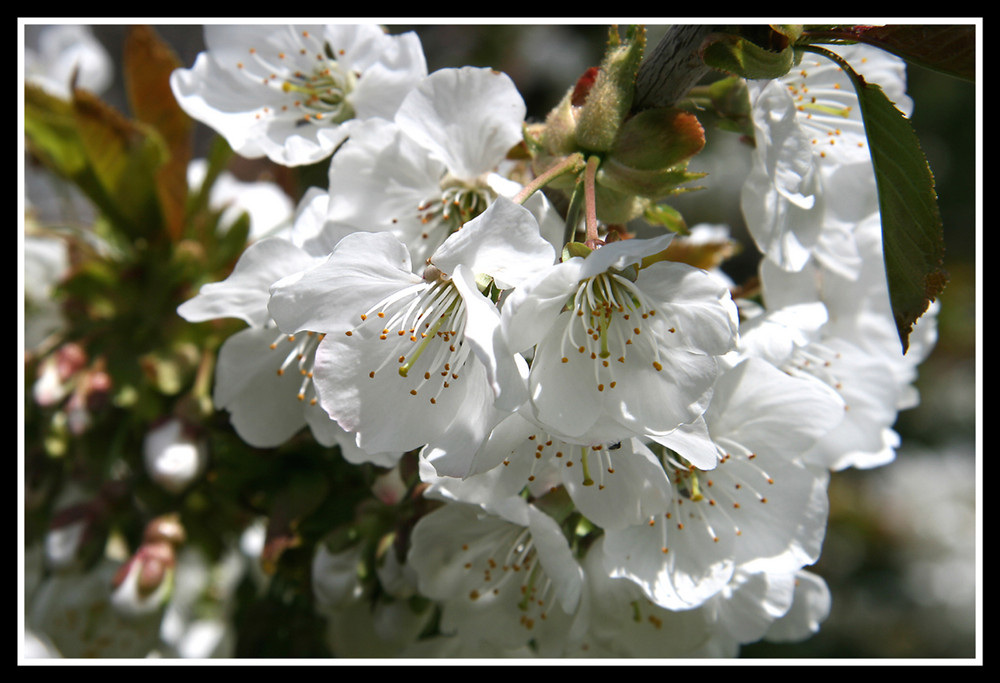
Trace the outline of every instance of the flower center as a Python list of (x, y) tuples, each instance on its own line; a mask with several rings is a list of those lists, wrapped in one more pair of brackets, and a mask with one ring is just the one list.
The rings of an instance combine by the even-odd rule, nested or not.
[(294, 93), (298, 96), (294, 103), (312, 112), (305, 115), (302, 121), (325, 121), (335, 123), (340, 123), (354, 117), (354, 110), (347, 98), (352, 90), (357, 79), (355, 74), (344, 71), (336, 61), (330, 61), (324, 65), (316, 67), (310, 75), (297, 70), (281, 83), (282, 92)]
[[(674, 533), (683, 532), (699, 534), (715, 543), (719, 542), (721, 532), (729, 531), (734, 538), (742, 535), (742, 525), (745, 506), (768, 503), (768, 487), (775, 485), (772, 475), (757, 462), (757, 455), (738, 442), (725, 437), (716, 437), (716, 447), (719, 453), (719, 465), (711, 471), (700, 470), (662, 448), (661, 462), (677, 494), (663, 518)], [(663, 527), (662, 552), (668, 552), (666, 537), (668, 527)], [(731, 461), (742, 463), (734, 470)]]
[(605, 475), (614, 475), (615, 471), (612, 462), (612, 452), (621, 448), (621, 442), (608, 445), (598, 444), (589, 446), (569, 443), (543, 432), (538, 432), (530, 435), (509, 454), (502, 462), (504, 466), (510, 466), (512, 459), (522, 459), (529, 464), (524, 473), (526, 486), (533, 484), (539, 476), (544, 480), (549, 479), (560, 467), (579, 471), (579, 482), (585, 487), (596, 486), (600, 490), (605, 489)]
[[(554, 588), (551, 580), (546, 574), (537, 560), (537, 553), (529, 529), (520, 528), (500, 533), (493, 540), (494, 550), (464, 564), (465, 570), (471, 573), (470, 578), (477, 572), (481, 572), (480, 581), (469, 581), (474, 586), (467, 595), (469, 600), (478, 601), (488, 596), (493, 599), (501, 599), (512, 594), (517, 600), (517, 607), (520, 611), (519, 625), (530, 631), (536, 626), (536, 620), (545, 620), (548, 616), (548, 606), (554, 597)], [(463, 550), (467, 550), (469, 546), (463, 546)]]
[(450, 387), (459, 377), (470, 351), (469, 346), (463, 343), (466, 318), (466, 309), (461, 295), (450, 279), (439, 277), (429, 282), (425, 280), (387, 297), (361, 315), (361, 323), (357, 329), (347, 332), (347, 336), (360, 335), (366, 342), (373, 340), (387, 345), (381, 364), (371, 369), (367, 375), (372, 379), (395, 360), (396, 376), (403, 379), (411, 395), (416, 396), (428, 388), (431, 394), (430, 402), (435, 405), (442, 391)]
[(348, 98), (362, 74), (347, 69), (337, 61), (338, 54), (330, 44), (319, 40), (307, 31), (294, 37), (298, 44), (287, 51), (267, 52), (250, 47), (248, 62), (237, 62), (237, 70), (255, 82), (261, 82), (267, 87), (281, 91), (285, 96), (277, 111), (266, 105), (257, 116), (301, 112), (305, 112), (295, 125), (324, 122), (335, 124), (354, 118), (355, 112)]
[(816, 61), (808, 70), (804, 67), (786, 84), (798, 110), (805, 115), (799, 118), (801, 125), (813, 132), (811, 143), (817, 148), (819, 155), (825, 157), (827, 148), (840, 144), (849, 144), (864, 148), (866, 138), (862, 121), (851, 118), (857, 101), (852, 88), (842, 89), (838, 83), (827, 84), (829, 74), (835, 70), (839, 73), (839, 68), (834, 65)]
[[(841, 378), (841, 373), (843, 369), (840, 365), (842, 358), (841, 353), (818, 342), (813, 342), (808, 346), (795, 349), (792, 355), (783, 365), (781, 369), (792, 376), (804, 376), (817, 379), (825, 383), (844, 398), (843, 385)], [(849, 410), (849, 405), (845, 404), (845, 410)]]
[(565, 328), (561, 342), (562, 363), (568, 363), (573, 356), (589, 357), (594, 363), (598, 391), (615, 388), (616, 382), (606, 376), (615, 363), (625, 364), (630, 351), (634, 353), (641, 348), (640, 357), (651, 357), (654, 370), (661, 371), (659, 348), (653, 334), (643, 332), (648, 320), (658, 313), (634, 283), (635, 268), (620, 272), (612, 270), (580, 282), (568, 308), (572, 316)]
[(441, 182), (441, 194), (424, 200), (417, 206), (418, 218), (425, 227), (421, 237), (428, 240), (432, 234), (438, 233), (440, 242), (467, 222), (484, 212), (492, 200), (493, 195), (489, 188), (470, 184), (447, 175)]

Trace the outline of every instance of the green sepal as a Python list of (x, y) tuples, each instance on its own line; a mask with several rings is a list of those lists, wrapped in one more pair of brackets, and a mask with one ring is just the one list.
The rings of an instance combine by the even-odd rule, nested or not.
[(522, 138), (529, 156), (533, 159), (537, 158), (545, 153), (544, 139), (545, 129), (544, 124), (532, 124), (524, 123), (522, 126)]
[(543, 131), (539, 136), (538, 145), (528, 140), (528, 147), (533, 153), (540, 148), (550, 155), (559, 156), (570, 154), (578, 150), (578, 145), (576, 136), (577, 118), (577, 108), (572, 105), (573, 88), (571, 88), (557, 106), (552, 109), (547, 116)]
[(788, 44), (795, 43), (801, 35), (804, 29), (804, 25), (776, 25), (772, 24), (768, 26), (776, 33), (783, 37), (787, 45)]
[(597, 185), (620, 193), (656, 199), (676, 193), (680, 185), (705, 177), (708, 174), (701, 172), (688, 172), (684, 166), (659, 170), (641, 170), (625, 166), (610, 158), (602, 164), (597, 174)]
[(713, 40), (703, 49), (702, 58), (707, 66), (749, 79), (771, 79), (783, 76), (793, 67), (795, 56), (794, 50), (790, 45), (779, 51), (775, 51), (759, 46), (750, 40), (738, 35), (721, 33), (715, 35)]
[(638, 170), (658, 170), (677, 166), (701, 151), (705, 144), (704, 130), (696, 116), (681, 109), (673, 108), (657, 108), (645, 110), (628, 119), (622, 126), (609, 158), (625, 166)]
[(708, 86), (708, 94), (715, 113), (719, 118), (719, 127), (734, 132), (753, 137), (754, 129), (752, 118), (752, 113), (747, 86), (745, 79), (736, 76), (732, 76), (715, 81)]
[(633, 183), (626, 184), (630, 189), (623, 191), (614, 188), (602, 181), (601, 171), (599, 170), (595, 190), (597, 219), (607, 224), (616, 225), (624, 224), (642, 215), (645, 199), (636, 195), (632, 188)]
[(562, 252), (561, 259), (564, 262), (574, 257), (586, 258), (593, 250), (585, 244), (578, 242), (569, 242), (564, 245)]
[(651, 202), (646, 206), (642, 217), (650, 224), (662, 226), (677, 234), (686, 235), (690, 234), (687, 224), (682, 215), (677, 209), (666, 204)]

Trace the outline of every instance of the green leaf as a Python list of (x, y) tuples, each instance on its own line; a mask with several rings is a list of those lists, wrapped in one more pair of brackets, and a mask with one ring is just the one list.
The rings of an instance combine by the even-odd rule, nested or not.
[(834, 59), (852, 79), (858, 94), (876, 177), (882, 226), (883, 250), (891, 305), (904, 354), (908, 348), (908, 338), (913, 325), (942, 291), (948, 279), (943, 267), (944, 249), (942, 226), (932, 174), (916, 135), (909, 121), (893, 104), (878, 85), (868, 83), (843, 60), (825, 50), (810, 49), (815, 52)]
[(229, 227), (225, 234), (218, 237), (217, 257), (224, 261), (234, 260), (238, 258), (247, 245), (251, 222), (249, 215), (245, 210)]
[(115, 223), (117, 227), (133, 237), (149, 236), (162, 227), (162, 216), (157, 205), (155, 190), (155, 175), (169, 155), (161, 138), (152, 128), (128, 120), (117, 111), (90, 93), (77, 89), (74, 93), (74, 106), (77, 129), (91, 167), (105, 195), (99, 205)]
[(50, 95), (39, 87), (25, 84), (25, 128), (26, 142), (30, 151), (58, 175), (71, 180), (87, 169), (87, 154), (77, 133), (72, 103)]
[(976, 47), (975, 25), (890, 25), (886, 26), (832, 26), (807, 30), (802, 38), (807, 42), (862, 42), (890, 52), (914, 64), (969, 81), (975, 81)]
[[(228, 167), (234, 153), (223, 136), (216, 135), (211, 142), (207, 156), (208, 166), (201, 186), (188, 196), (188, 202), (187, 213), (192, 215), (207, 211), (212, 188), (217, 179)], [(201, 234), (194, 237), (202, 238)]]

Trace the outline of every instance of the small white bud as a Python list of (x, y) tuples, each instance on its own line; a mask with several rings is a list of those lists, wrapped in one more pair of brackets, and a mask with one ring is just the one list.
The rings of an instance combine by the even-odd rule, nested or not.
[(144, 444), (144, 459), (147, 471), (150, 477), (166, 490), (172, 493), (179, 493), (189, 486), (201, 473), (208, 458), (204, 443), (189, 434), (180, 420), (170, 419), (147, 433)]

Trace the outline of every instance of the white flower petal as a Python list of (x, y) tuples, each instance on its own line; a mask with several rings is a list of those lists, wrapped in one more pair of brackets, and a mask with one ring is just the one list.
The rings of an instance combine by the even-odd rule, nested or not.
[(271, 238), (253, 243), (244, 251), (230, 276), (224, 281), (203, 285), (198, 295), (177, 307), (178, 314), (191, 322), (199, 322), (216, 318), (237, 317), (258, 328), (267, 323), (270, 317), (267, 309), (268, 291), (271, 285), (286, 275), (315, 265), (316, 260), (303, 250), (283, 239)]
[(527, 367), (521, 359), (510, 352), (501, 332), (499, 312), (493, 302), (478, 291), (472, 270), (459, 263), (455, 268), (452, 281), (464, 300), (467, 312), (467, 320), (465, 330), (465, 341), (471, 345), (475, 354), (484, 365), (498, 408), (511, 412), (527, 400)]
[(451, 235), (432, 257), (433, 264), (446, 273), (452, 273), (458, 264), (465, 264), (473, 273), (490, 275), (501, 289), (516, 287), (538, 271), (551, 265), (555, 259), (555, 252), (551, 245), (541, 237), (537, 222), (531, 212), (504, 197), (498, 197), (482, 214), (466, 223), (460, 230)]
[[(594, 483), (585, 486), (577, 473), (570, 474), (571, 468), (563, 468), (563, 481), (577, 508), (588, 520), (605, 529), (617, 529), (640, 524), (664, 509), (671, 494), (671, 488), (664, 469), (650, 451), (635, 439), (625, 439), (618, 449), (583, 454), (589, 459)], [(610, 464), (609, 471), (605, 471), (605, 459)], [(587, 451), (588, 446), (579, 447)]]
[(302, 381), (298, 371), (278, 372), (288, 355), (287, 349), (270, 349), (277, 333), (272, 329), (249, 328), (235, 334), (225, 341), (219, 352), (213, 400), (217, 408), (229, 411), (233, 426), (242, 439), (252, 446), (266, 448), (280, 445), (306, 426), (303, 405), (297, 398)]
[(509, 76), (489, 69), (464, 67), (438, 70), (419, 83), (403, 102), (396, 116), (397, 123), (413, 138), (444, 161), (452, 175), (464, 180), (470, 180), (490, 171), (522, 137), (521, 128), (526, 111), (523, 100)]
[(360, 315), (391, 293), (410, 285), (418, 285), (423, 281), (411, 272), (409, 254), (405, 247), (390, 233), (354, 233), (343, 238), (325, 262), (308, 271), (297, 273), (284, 278), (272, 286), (268, 308), (272, 317), (281, 329), (291, 332), (307, 329), (317, 331), (343, 334), (358, 324)]

